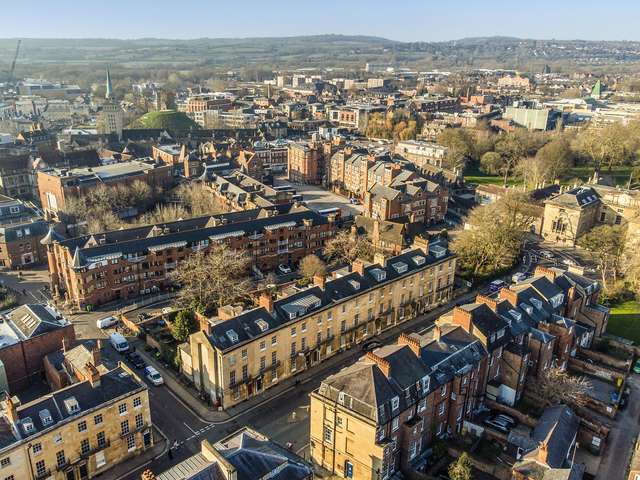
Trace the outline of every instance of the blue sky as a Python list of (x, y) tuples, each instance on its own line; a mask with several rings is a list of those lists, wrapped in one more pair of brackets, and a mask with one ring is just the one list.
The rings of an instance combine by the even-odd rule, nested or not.
[(149, 37), (170, 38), (286, 36), (331, 33), (375, 35), (402, 41), (435, 41), (477, 36), (505, 35), (532, 38), (615, 40), (640, 40), (640, 30), (637, 26), (640, 15), (640, 0), (525, 0), (314, 0), (238, 0), (234, 1), (208, 0), (0, 0), (2, 23), (0, 37), (77, 38), (134, 38)]

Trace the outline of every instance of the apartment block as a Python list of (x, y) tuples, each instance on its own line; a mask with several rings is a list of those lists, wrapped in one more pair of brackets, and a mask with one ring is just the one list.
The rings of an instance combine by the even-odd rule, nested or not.
[(23, 267), (44, 262), (46, 258), (46, 253), (40, 241), (49, 232), (49, 225), (34, 210), (26, 205), (23, 201), (0, 195), (0, 267), (12, 268)]
[(5, 478), (24, 479), (87, 480), (107, 471), (113, 466), (145, 451), (153, 445), (147, 385), (123, 364), (107, 372), (99, 372), (92, 363), (88, 363), (83, 373), (84, 379), (67, 387), (45, 395), (22, 405), (18, 398), (6, 396), (2, 403), (3, 410), (0, 418), (3, 434), (0, 440), (0, 460)]
[(295, 142), (289, 143), (288, 150), (287, 172), (288, 178), (291, 182), (319, 185), (325, 180), (326, 172), (326, 168), (325, 163), (332, 153), (333, 147), (331, 143), (321, 143), (313, 141), (311, 142)]
[(259, 307), (246, 311), (240, 311), (233, 307), (222, 307), (217, 315), (203, 322), (201, 331), (190, 336), (189, 346), (182, 349), (186, 364), (191, 365), (189, 375), (197, 388), (219, 406), (228, 408), (269, 388), (278, 382), (320, 364), (339, 350), (351, 347), (370, 337), (401, 323), (450, 299), (454, 284), (456, 258), (443, 247), (435, 245), (430, 248), (426, 245), (422, 248), (414, 248), (394, 257), (377, 259), (375, 263), (367, 265), (361, 261), (354, 262), (349, 272), (340, 273), (329, 279), (317, 277), (313, 285), (305, 290), (276, 300), (267, 292), (259, 298)]
[(325, 217), (306, 208), (293, 206), (289, 204), (184, 220), (83, 236), (65, 240), (54, 238), (42, 239), (46, 245), (53, 296), (79, 308), (135, 297), (144, 293), (155, 292), (172, 284), (169, 274), (190, 253), (218, 244), (225, 244), (235, 251), (248, 253), (252, 265), (262, 270), (273, 270), (280, 264), (295, 264), (307, 255), (321, 250), (326, 242), (335, 234), (337, 228), (333, 217)]

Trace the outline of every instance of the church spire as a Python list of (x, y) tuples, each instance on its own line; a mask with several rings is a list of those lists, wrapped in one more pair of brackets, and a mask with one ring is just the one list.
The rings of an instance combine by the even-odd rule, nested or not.
[(113, 92), (111, 78), (109, 67), (107, 67), (106, 74), (106, 93), (105, 98), (110, 101), (113, 97)]

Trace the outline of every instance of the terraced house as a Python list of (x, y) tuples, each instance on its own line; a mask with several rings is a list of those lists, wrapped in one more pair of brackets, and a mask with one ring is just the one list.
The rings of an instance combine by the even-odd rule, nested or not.
[(246, 311), (239, 311), (233, 307), (222, 307), (215, 317), (207, 319), (201, 330), (190, 337), (189, 344), (181, 347), (184, 372), (201, 392), (209, 396), (217, 405), (227, 408), (268, 388), (280, 381), (321, 363), (341, 349), (348, 348), (398, 324), (449, 299), (453, 288), (456, 259), (445, 247), (435, 244), (429, 246), (425, 243), (421, 248), (412, 248), (397, 256), (377, 259), (375, 263), (366, 265), (361, 261), (355, 261), (349, 271), (338, 271), (331, 279), (316, 277), (312, 286), (293, 295), (276, 300), (267, 292), (260, 297), (259, 307)]
[(115, 465), (143, 452), (153, 445), (147, 385), (126, 367), (121, 365), (110, 371), (102, 373), (89, 363), (84, 372), (85, 380), (21, 405), (16, 397), (4, 397), (0, 424), (0, 461), (3, 478), (14, 480), (31, 479), (86, 480), (104, 472)]
[(582, 348), (589, 348), (594, 338), (605, 330), (608, 311), (597, 304), (599, 284), (574, 272), (539, 267), (531, 279), (504, 289), (491, 297), (478, 295), (474, 302), (458, 306), (440, 317), (433, 328), (422, 334), (401, 335), (396, 345), (384, 346), (366, 354), (356, 363), (325, 379), (317, 391), (311, 393), (310, 422), (311, 454), (313, 461), (339, 477), (359, 479), (390, 479), (399, 471), (410, 474), (421, 469), (435, 438), (455, 434), (465, 428), (470, 431), (483, 429), (475, 417), (489, 400), (512, 406), (520, 400), (527, 383), (553, 366), (566, 369), (570, 360)]
[(192, 252), (208, 248), (212, 245), (225, 243), (233, 250), (245, 252), (250, 256), (252, 265), (264, 270), (274, 269), (280, 264), (292, 264), (298, 262), (306, 255), (321, 250), (325, 242), (333, 236), (336, 230), (334, 219), (320, 215), (306, 208), (289, 205), (280, 205), (272, 208), (258, 209), (197, 218), (73, 238), (65, 240), (52, 231), (42, 241), (46, 246), (53, 294), (80, 308), (132, 297), (159, 290), (171, 284), (168, 273), (176, 268), (177, 264)]

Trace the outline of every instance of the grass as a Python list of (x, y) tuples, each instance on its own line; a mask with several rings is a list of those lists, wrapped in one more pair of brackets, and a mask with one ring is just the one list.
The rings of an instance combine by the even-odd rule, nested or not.
[[(607, 167), (601, 168), (600, 177), (608, 177), (612, 175), (615, 185), (626, 185), (628, 181), (630, 173), (633, 167), (627, 166), (615, 166), (609, 171)], [(571, 183), (576, 177), (583, 181), (587, 181), (593, 176), (594, 170), (594, 166), (580, 166), (571, 168), (565, 179), (562, 183), (567, 184)]]
[(610, 316), (607, 328), (607, 333), (629, 339), (640, 346), (640, 302), (636, 301), (627, 301), (611, 307)]
[[(466, 183), (471, 183), (479, 185), (496, 185), (503, 186), (503, 176), (499, 175), (489, 175), (482, 172), (475, 166), (468, 169), (468, 174), (464, 174), (464, 179)], [(521, 182), (519, 180), (513, 177), (507, 177), (507, 185), (511, 186), (519, 184)]]

